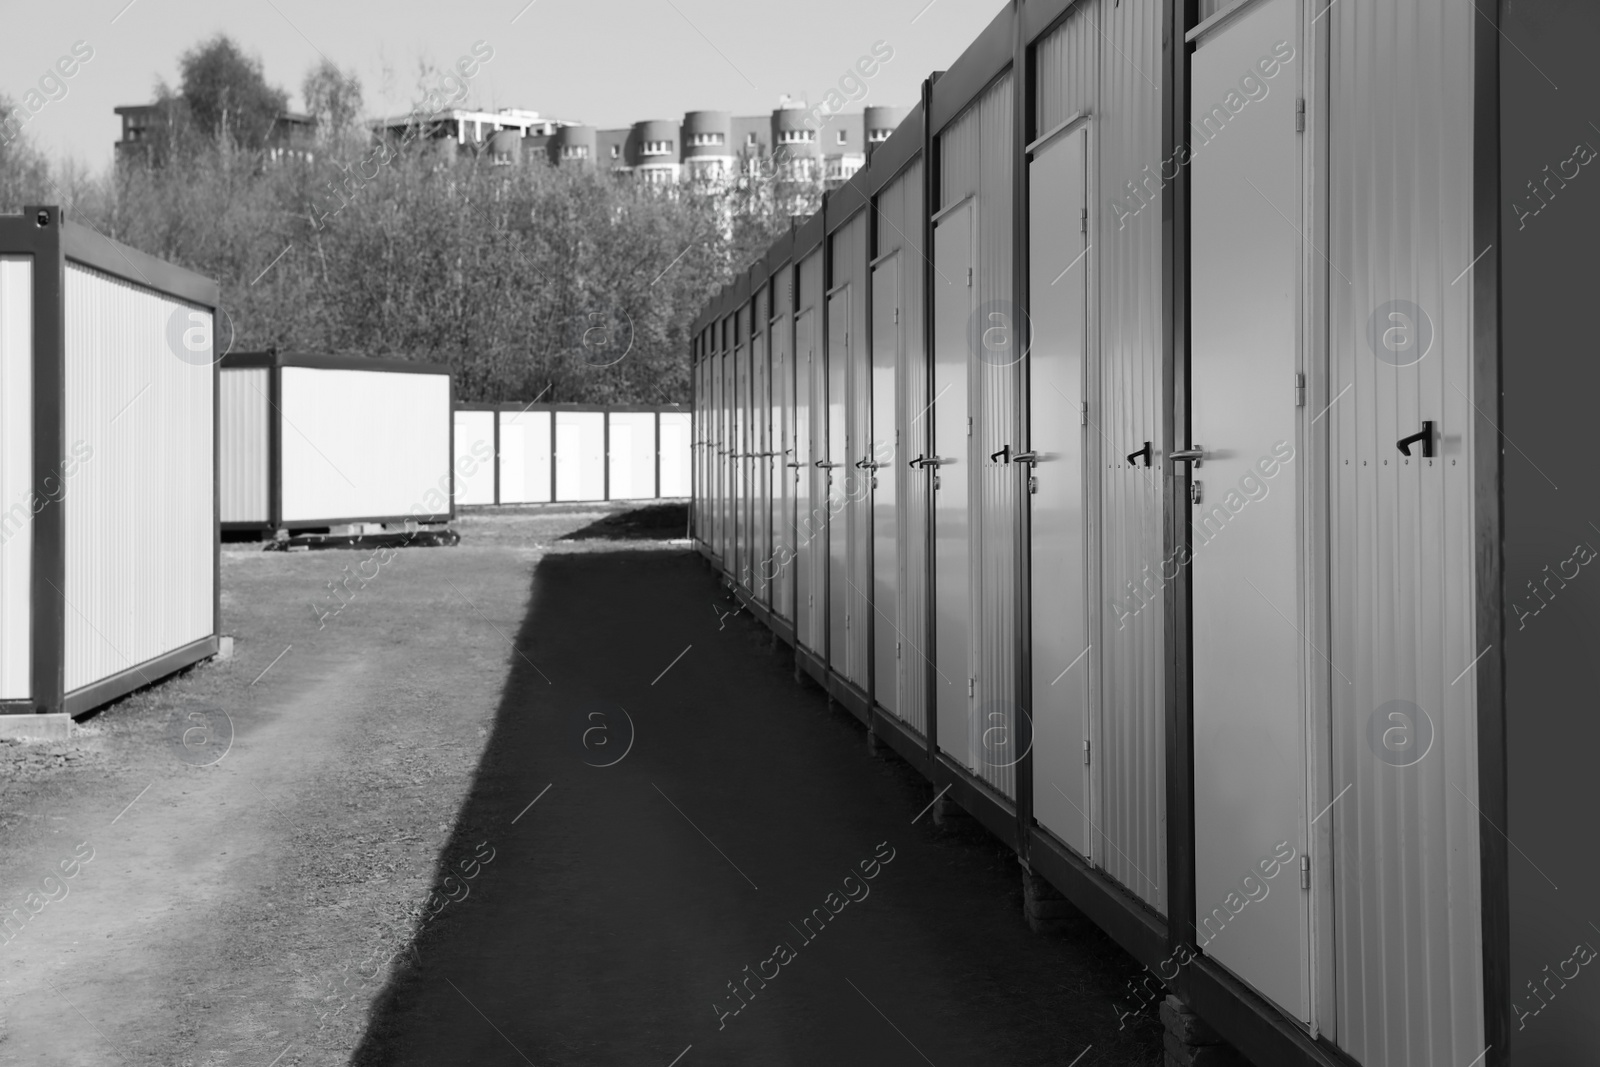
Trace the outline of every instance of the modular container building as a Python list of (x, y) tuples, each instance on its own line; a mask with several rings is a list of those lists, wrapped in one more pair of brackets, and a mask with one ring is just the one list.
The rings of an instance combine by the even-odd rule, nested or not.
[(270, 535), (280, 530), (301, 531), (364, 523), (444, 523), (452, 519), (455, 484), (452, 436), (453, 389), (450, 368), (442, 363), (284, 352), (227, 354), (221, 363), (221, 517), (224, 531)]
[(455, 418), (455, 449), (458, 473), (470, 466), (476, 473), (458, 478), (457, 505), (469, 505), (686, 498), (692, 493), (692, 412), (682, 405), (608, 406), (573, 404), (499, 404), (466, 403), (457, 406)]
[(219, 629), (217, 447), (217, 370), (212, 348), (218, 289), (214, 282), (112, 241), (65, 218), (57, 207), (26, 207), (20, 215), (0, 215), (0, 507), (0, 713), (83, 713), (217, 652)]
[(857, 174), (712, 301), (693, 327), (696, 438), (694, 532), (702, 552), (826, 689), (1148, 967), (1146, 986), (1175, 994), (1255, 1063), (1413, 1067), (1600, 1062), (1600, 976), (1585, 975), (1600, 942), (1600, 865), (1589, 845), (1600, 582), (1582, 574), (1600, 545), (1594, 468), (1575, 441), (1600, 384), (1587, 322), (1600, 211), (1593, 115), (1600, 13), (1593, 5), (1431, 0), (1019, 0), (1004, 8)]

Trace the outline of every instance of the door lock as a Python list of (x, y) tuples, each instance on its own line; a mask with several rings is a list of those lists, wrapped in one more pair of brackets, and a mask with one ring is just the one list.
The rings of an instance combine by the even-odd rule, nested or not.
[(1193, 480), (1190, 484), (1190, 495), (1191, 503), (1197, 505), (1201, 503), (1202, 499), (1202, 483), (1198, 480)]

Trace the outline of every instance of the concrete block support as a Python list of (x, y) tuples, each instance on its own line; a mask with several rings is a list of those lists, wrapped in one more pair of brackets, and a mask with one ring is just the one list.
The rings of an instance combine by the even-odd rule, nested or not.
[(1165, 1030), (1165, 1067), (1252, 1067), (1248, 1060), (1222, 1041), (1216, 1033), (1175, 996), (1169, 994), (1160, 1006), (1160, 1014)]
[(1030, 929), (1035, 933), (1065, 933), (1078, 931), (1092, 925), (1084, 914), (1050, 883), (1027, 867), (1022, 867), (1024, 914)]

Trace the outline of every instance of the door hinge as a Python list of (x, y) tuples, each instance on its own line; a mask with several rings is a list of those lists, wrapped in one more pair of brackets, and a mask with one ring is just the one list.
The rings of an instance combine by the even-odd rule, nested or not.
[(1083, 761), (1084, 765), (1090, 765), (1091, 761), (1091, 742), (1086, 739), (1083, 743)]
[(969, 698), (975, 696), (975, 677), (969, 676), (967, 683), (967, 694)]
[(1088, 401), (1080, 403), (1080, 426), (1084, 426), (1088, 425), (1088, 420), (1087, 415), (1089, 407)]
[(847, 612), (845, 624), (848, 630), (851, 626), (851, 614)]
[(1295, 128), (1296, 132), (1303, 132), (1305, 129), (1305, 99), (1302, 97), (1297, 99), (1295, 117)]
[(1301, 875), (1301, 889), (1309, 889), (1311, 885), (1310, 877), (1311, 861), (1309, 855), (1303, 853), (1301, 857), (1300, 871)]
[(901, 642), (897, 641), (895, 644), (895, 651), (896, 659), (901, 658)]
[(1087, 236), (1088, 228), (1088, 209), (1085, 207), (1081, 209), (1080, 222), (1080, 232)]
[(900, 310), (897, 306), (893, 311), (893, 323), (898, 324), (900, 320)]
[(1306, 385), (1305, 374), (1296, 372), (1295, 377), (1295, 407), (1304, 407), (1305, 403), (1305, 397)]
[(1030, 494), (1036, 494), (1038, 490), (1038, 480), (1036, 476), (1032, 476), (1030, 475), (1028, 479), (1028, 490)]
[(967, 436), (971, 437), (973, 426), (973, 416), (968, 416), (966, 421), (967, 427)]
[(974, 269), (969, 266), (966, 270), (966, 283), (967, 287), (971, 287), (973, 283)]

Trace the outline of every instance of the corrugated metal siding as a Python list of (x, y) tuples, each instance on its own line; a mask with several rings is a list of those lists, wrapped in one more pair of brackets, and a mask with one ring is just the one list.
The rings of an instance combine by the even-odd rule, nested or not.
[[(971, 522), (974, 699), (968, 720), (969, 746), (978, 775), (1006, 796), (1013, 796), (1015, 755), (1006, 740), (1014, 735), (1019, 709), (1016, 673), (1018, 564), (1015, 545), (1020, 503), (1019, 483), (1013, 466), (988, 462), (987, 457), (1008, 445), (1014, 450), (1020, 441), (1018, 415), (1019, 367), (1013, 360), (991, 361), (969, 351), (969, 390), (975, 476), (969, 483)], [(969, 324), (968, 337), (994, 323), (1009, 332), (1016, 328), (1013, 286), (1012, 184), (1014, 143), (1012, 85), (1009, 73), (997, 81), (942, 134), (941, 200), (947, 206), (973, 194), (977, 205), (977, 243), (974, 256), (978, 322)]]
[[(750, 406), (751, 384), (751, 349), (747, 340), (736, 346), (734, 357), (734, 399), (732, 428), (733, 470), (734, 477), (732, 497), (734, 509), (735, 533), (734, 557), (729, 562), (729, 570), (746, 590), (752, 589), (753, 577), (750, 555), (752, 543), (751, 514), (751, 483), (752, 461)], [(748, 306), (737, 312), (740, 321), (748, 321)]]
[(753, 587), (756, 596), (762, 603), (770, 603), (771, 517), (770, 497), (772, 478), (770, 350), (768, 332), (769, 303), (767, 289), (763, 285), (752, 298), (752, 348), (751, 421), (751, 509), (752, 539), (751, 562)]
[(268, 522), (270, 460), (269, 449), (270, 369), (262, 367), (221, 370), (219, 393), (219, 449), (221, 522)]
[(609, 413), (609, 497), (614, 500), (634, 500), (656, 497), (656, 413), (618, 411)]
[(1045, 135), (1078, 113), (1093, 110), (1099, 73), (1098, 62), (1102, 40), (1096, 29), (1100, 17), (1098, 0), (1080, 0), (1063, 23), (1035, 44), (1035, 105), (1037, 136)]
[(489, 505), (495, 503), (495, 468), (492, 459), (484, 459), (494, 455), (495, 411), (456, 411), (454, 415), (455, 501), (457, 505)]
[(831, 458), (846, 465), (835, 471), (835, 483), (846, 502), (833, 521), (844, 525), (846, 571), (843, 584), (846, 602), (846, 647), (843, 662), (845, 677), (864, 691), (867, 687), (870, 659), (868, 618), (872, 610), (868, 591), (873, 587), (870, 563), (871, 523), (870, 472), (853, 466), (870, 450), (870, 331), (867, 320), (868, 298), (867, 255), (868, 221), (866, 212), (859, 213), (833, 234), (833, 286), (850, 285), (848, 320), (844, 325), (847, 336), (847, 354), (843, 377), (846, 394), (840, 407), (845, 421), (843, 454)]
[(31, 695), (31, 630), (33, 406), (32, 374), (33, 366), (33, 261), (31, 256), (0, 256), (0, 505), (6, 509), (0, 517), (0, 699), (28, 699)]
[(896, 688), (898, 716), (920, 733), (926, 733), (926, 658), (928, 606), (928, 478), (910, 476), (903, 462), (928, 451), (928, 369), (924, 324), (923, 173), (921, 160), (912, 164), (880, 193), (875, 219), (878, 225), (877, 248), (880, 255), (901, 249), (899, 278), (902, 351), (897, 371), (897, 423), (901, 437), (897, 453), (896, 503), (900, 522), (897, 619), (902, 648)]
[(547, 411), (499, 412), (500, 425), (501, 503), (549, 502), (551, 498), (551, 413)]
[[(1336, 1043), (1369, 1067), (1469, 1063), (1484, 1050), (1475, 699), (1471, 678), (1453, 685), (1487, 642), (1473, 633), (1473, 402), (1492, 413), (1496, 397), (1473, 397), (1471, 286), (1452, 284), (1494, 236), (1473, 235), (1473, 110), (1473, 37), (1482, 27), (1472, 6), (1437, 0), (1399, 0), (1391, 5), (1340, 5), (1329, 13), (1331, 39), (1330, 259), (1331, 393), (1354, 386), (1329, 412), (1333, 480), (1332, 639), (1333, 685), (1333, 789), (1354, 786), (1333, 808), (1335, 893)], [(1432, 722), (1433, 750), (1408, 767), (1385, 763), (1369, 738), (1374, 716), (1395, 699), (1416, 704)], [(1432, 323), (1432, 347), (1418, 363), (1400, 368), (1378, 358), (1368, 328), (1394, 300), (1411, 301)], [(1435, 460), (1402, 461), (1394, 442), (1418, 430), (1423, 419), (1435, 420), (1440, 445)]]
[(693, 415), (688, 412), (661, 412), (659, 416), (660, 448), (659, 496), (666, 498), (682, 498), (691, 496), (692, 490), (690, 473), (692, 461), (691, 440), (693, 429)]
[(452, 421), (449, 380), (445, 375), (358, 370), (284, 367), (281, 373), (283, 515), (284, 521), (342, 520), (447, 511), (452, 459), (450, 440)]
[[(809, 631), (802, 640), (806, 647), (819, 654), (824, 650), (827, 619), (823, 611), (826, 601), (827, 513), (825, 472), (809, 465), (799, 473), (810, 483), (804, 510), (798, 517), (798, 544), (807, 561), (801, 576), (806, 582), (799, 595), (810, 598)], [(802, 261), (799, 271), (801, 294), (798, 311), (809, 316), (811, 360), (805, 363), (806, 353), (797, 349), (797, 374), (808, 374), (810, 404), (799, 431), (808, 437), (807, 459), (813, 461), (826, 455), (824, 432), (825, 367), (822, 355), (823, 258), (820, 247)]]
[[(1089, 697), (1100, 716), (1091, 726), (1099, 810), (1089, 813), (1099, 832), (1095, 861), (1159, 912), (1166, 912), (1165, 738), (1163, 625), (1165, 596), (1156, 579), (1140, 599), (1133, 599), (1134, 583), (1159, 570), (1163, 553), (1162, 406), (1162, 229), (1159, 203), (1121, 222), (1109, 203), (1148, 165), (1158, 164), (1162, 156), (1160, 89), (1164, 5), (1156, 0), (1129, 0), (1110, 6), (1094, 0), (1080, 15), (1100, 39), (1102, 91), (1098, 120), (1091, 132), (1091, 158), (1098, 148), (1099, 211), (1091, 210), (1092, 263), (1101, 291), (1091, 294), (1092, 352), (1089, 421), (1101, 453), (1100, 545), (1101, 602), (1105, 605), (1099, 637), (1100, 689)], [(1158, 464), (1147, 469), (1130, 465), (1124, 457), (1152, 440)]]
[(792, 554), (794, 550), (794, 470), (787, 465), (796, 459), (793, 422), (794, 376), (791, 270), (783, 266), (774, 276), (772, 287), (772, 318), (769, 324), (772, 398), (772, 423), (774, 434), (771, 532), (773, 547), (773, 562), (767, 567), (772, 583), (772, 607), (778, 616), (793, 623), (794, 619), (794, 592)]
[(590, 501), (603, 500), (605, 496), (605, 414), (601, 412), (580, 412), (562, 411), (556, 413), (556, 500), (561, 501)]
[(65, 273), (64, 308), (65, 440), (68, 451), (83, 457), (63, 499), (66, 534), (64, 687), (67, 695), (214, 633), (216, 540), (214, 367), (179, 359), (168, 343), (169, 323), (175, 315), (199, 316), (209, 330), (211, 313), (70, 262)]

